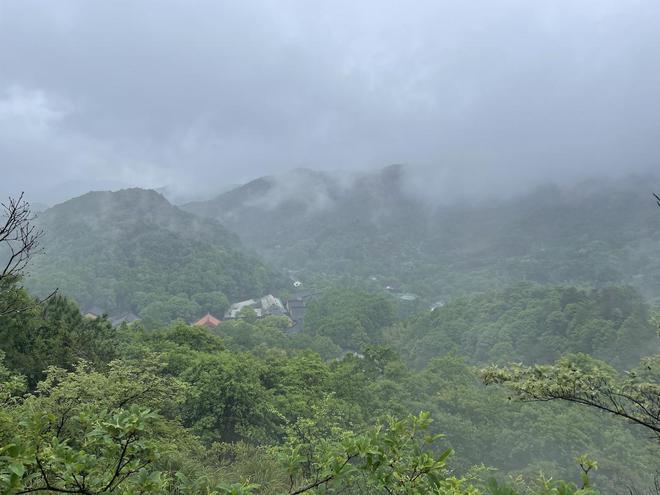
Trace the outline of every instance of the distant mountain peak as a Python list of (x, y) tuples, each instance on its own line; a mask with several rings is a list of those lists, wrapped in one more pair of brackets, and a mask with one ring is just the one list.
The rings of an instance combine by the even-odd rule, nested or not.
[(110, 311), (139, 312), (148, 306), (184, 294), (181, 308), (197, 307), (195, 297), (219, 291), (232, 298), (259, 295), (275, 276), (256, 256), (246, 251), (239, 238), (215, 220), (198, 217), (171, 204), (159, 193), (151, 189), (132, 188), (116, 191), (93, 191), (50, 208), (39, 215), (37, 221), (45, 233), (42, 244), (46, 254), (35, 259), (28, 286), (38, 294), (46, 293), (59, 286), (63, 293), (72, 296), (81, 304), (102, 306)]

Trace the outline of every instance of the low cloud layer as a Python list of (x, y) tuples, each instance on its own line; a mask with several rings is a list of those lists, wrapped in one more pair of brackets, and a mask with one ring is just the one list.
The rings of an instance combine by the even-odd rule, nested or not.
[(47, 197), (47, 191), (120, 185), (161, 186), (201, 194), (265, 174), (277, 174), (296, 167), (353, 170), (402, 163), (420, 167), (442, 183), (452, 182), (463, 188), (490, 186), (511, 188), (542, 180), (568, 180), (589, 175), (616, 175), (660, 169), (660, 33), (660, 3), (653, 1), (570, 0), (442, 2), (347, 1), (313, 2), (119, 1), (115, 2), (7, 0), (0, 5), (0, 121), (1, 193), (25, 189)]

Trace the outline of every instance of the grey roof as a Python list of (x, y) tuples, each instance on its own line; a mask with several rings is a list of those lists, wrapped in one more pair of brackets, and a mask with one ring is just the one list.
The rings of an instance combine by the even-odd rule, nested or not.
[(273, 315), (282, 315), (286, 314), (286, 309), (280, 300), (269, 293), (268, 295), (262, 297), (257, 300), (251, 299), (232, 304), (225, 314), (225, 319), (232, 319), (237, 318), (241, 310), (245, 307), (252, 307), (255, 311), (258, 317)]
[(92, 306), (85, 311), (84, 314), (92, 314), (97, 316), (101, 316), (104, 314), (106, 314), (105, 310), (97, 306)]
[(248, 306), (253, 307), (257, 306), (257, 302), (253, 299), (249, 299), (244, 301), (243, 301), (232, 304), (228, 310), (224, 315), (225, 319), (236, 318), (241, 309)]
[(131, 311), (120, 316), (110, 317), (110, 321), (113, 326), (118, 326), (124, 323), (130, 324), (141, 319)]

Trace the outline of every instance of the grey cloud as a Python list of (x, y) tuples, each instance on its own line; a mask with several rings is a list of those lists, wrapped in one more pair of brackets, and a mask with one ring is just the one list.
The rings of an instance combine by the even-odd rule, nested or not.
[(156, 0), (112, 2), (7, 0), (0, 5), (0, 139), (4, 188), (47, 187), (65, 181), (111, 181), (152, 187), (161, 185), (203, 192), (255, 177), (298, 167), (353, 170), (403, 162), (418, 167), (434, 179), (424, 185), (452, 181), (467, 189), (480, 185), (509, 189), (538, 180), (569, 180), (591, 174), (619, 174), (656, 168), (660, 154), (660, 37), (657, 33), (660, 5), (654, 1), (443, 1), (398, 2), (387, 0), (356, 2), (257, 1), (233, 2)]

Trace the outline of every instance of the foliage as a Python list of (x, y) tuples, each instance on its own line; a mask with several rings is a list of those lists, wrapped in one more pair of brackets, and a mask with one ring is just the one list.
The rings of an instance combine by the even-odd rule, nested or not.
[[(502, 478), (510, 472), (533, 480), (539, 471), (570, 479), (573, 473), (572, 460), (582, 452), (589, 452), (599, 460), (598, 484), (612, 489), (622, 479), (635, 480), (639, 487), (649, 482), (657, 452), (645, 439), (606, 417), (584, 415), (578, 408), (560, 404), (542, 405), (512, 402), (499, 388), (484, 388), (464, 357), (454, 356), (435, 357), (422, 369), (411, 369), (391, 347), (370, 344), (353, 353), (328, 360), (305, 348), (310, 343), (324, 349), (324, 338), (306, 333), (287, 337), (287, 319), (272, 317), (250, 322), (242, 320), (224, 322), (212, 332), (180, 322), (151, 330), (140, 324), (111, 329), (102, 320), (90, 320), (60, 317), (61, 329), (75, 329), (79, 321), (88, 326), (88, 347), (111, 351), (81, 365), (79, 352), (62, 353), (58, 368), (51, 368), (38, 386), (32, 381), (26, 384), (15, 372), (14, 364), (4, 372), (3, 397), (14, 405), (28, 386), (34, 398), (19, 401), (24, 409), (30, 402), (61, 418), (68, 408), (86, 404), (95, 411), (113, 413), (136, 404), (160, 415), (154, 425), (159, 456), (153, 464), (170, 488), (174, 480), (189, 479), (192, 494), (198, 482), (219, 492), (221, 484), (259, 484), (259, 494), (272, 486), (286, 492), (290, 483), (283, 465), (269, 454), (270, 448), (287, 444), (291, 426), (307, 424), (317, 429), (317, 438), (340, 442), (344, 433), (363, 434), (376, 422), (386, 424), (388, 417), (404, 418), (414, 411), (429, 410), (436, 421), (429, 426), (429, 435), (444, 433), (444, 443), (458, 452), (451, 460), (458, 477), (480, 463), (500, 469)], [(39, 311), (26, 314), (11, 327), (13, 342), (25, 342), (10, 349), (14, 359), (28, 342), (29, 330), (44, 318)], [(12, 406), (0, 414), (0, 439), (12, 440), (20, 408)], [(44, 332), (42, 349), (58, 349), (59, 332)], [(255, 448), (250, 455), (237, 453), (235, 443)], [(108, 328), (107, 340), (103, 340), (103, 328)], [(227, 446), (219, 450), (210, 447), (214, 444)], [(94, 344), (95, 331), (101, 340)], [(53, 300), (58, 308), (64, 301)], [(109, 361), (118, 355), (121, 361)]]
[(3, 425), (4, 434), (11, 437), (10, 443), (3, 445), (0, 465), (2, 493), (25, 493), (36, 491), (79, 493), (160, 493), (164, 480), (153, 466), (159, 456), (159, 446), (167, 442), (163, 431), (167, 421), (156, 412), (156, 408), (164, 411), (171, 410), (174, 388), (171, 379), (166, 383), (155, 374), (153, 364), (137, 368), (114, 361), (106, 374), (94, 371), (86, 364), (81, 364), (71, 372), (52, 367), (34, 392), (9, 403)]
[(102, 318), (94, 320), (84, 318), (75, 304), (64, 296), (56, 295), (41, 305), (37, 305), (26, 292), (22, 291), (21, 298), (29, 308), (23, 311), (0, 317), (0, 350), (4, 351), (7, 365), (27, 377), (30, 384), (34, 385), (42, 376), (42, 371), (49, 366), (57, 366), (70, 369), (74, 363), (81, 359), (98, 364), (107, 362), (115, 356), (115, 333), (108, 321)]
[(429, 304), (498, 289), (524, 280), (542, 284), (566, 284), (599, 287), (607, 285), (631, 285), (654, 301), (660, 297), (660, 262), (656, 256), (660, 235), (660, 216), (646, 194), (649, 186), (646, 178), (634, 177), (612, 181), (593, 181), (568, 188), (546, 185), (520, 196), (495, 201), (477, 198), (449, 204), (437, 196), (420, 201), (420, 195), (412, 194), (405, 167), (393, 166), (366, 174), (348, 184), (328, 174), (299, 170), (280, 178), (264, 177), (222, 194), (214, 199), (183, 206), (189, 211), (218, 220), (240, 236), (246, 244), (277, 266), (292, 270), (304, 281), (356, 283), (381, 290), (387, 285), (399, 284), (402, 290), (422, 295)]
[(660, 440), (660, 355), (644, 359), (638, 368), (629, 372), (623, 377), (605, 363), (596, 360), (585, 355), (570, 355), (562, 358), (554, 365), (539, 365), (532, 367), (514, 365), (506, 369), (491, 367), (481, 373), (486, 384), (504, 384), (521, 399), (538, 401), (561, 400), (589, 406), (598, 410), (613, 414), (648, 429)]
[(386, 342), (402, 351), (403, 355), (416, 367), (421, 367), (435, 356), (449, 352), (455, 352), (466, 357), (475, 364), (521, 361), (529, 364), (551, 362), (568, 352), (583, 352), (604, 359), (618, 367), (634, 366), (641, 357), (660, 351), (660, 343), (654, 327), (650, 322), (648, 306), (637, 292), (627, 287), (610, 287), (588, 290), (566, 287), (540, 286), (532, 284), (518, 284), (505, 290), (492, 292), (479, 296), (458, 299), (434, 310), (409, 319), (386, 332)]
[(91, 408), (69, 418), (76, 423), (77, 431), (75, 436), (64, 435), (57, 430), (49, 414), (45, 412), (29, 415), (19, 426), (14, 443), (2, 448), (2, 466), (0, 473), (0, 487), (2, 493), (15, 494), (43, 491), (87, 494), (106, 493), (161, 493), (163, 486), (163, 480), (159, 472), (149, 469), (156, 459), (155, 441), (146, 441), (144, 432), (150, 430), (151, 422), (158, 417), (150, 410), (134, 406), (127, 410), (123, 409), (111, 412), (101, 411)]
[(393, 323), (395, 319), (395, 309), (390, 299), (382, 295), (353, 290), (346, 290), (335, 289), (326, 292), (320, 297), (311, 302), (305, 317), (305, 330), (315, 335), (328, 337), (337, 345), (345, 349), (359, 349), (370, 342), (376, 342), (380, 340), (380, 333), (383, 328)]
[(33, 257), (39, 250), (39, 242), (44, 233), (34, 224), (34, 217), (29, 204), (22, 193), (18, 198), (10, 198), (4, 203), (0, 203), (0, 296), (0, 317), (30, 309), (22, 295), (22, 288), (17, 285), (24, 275), (25, 270)]
[[(608, 418), (584, 415), (578, 408), (557, 404), (552, 406), (510, 402), (500, 389), (483, 387), (478, 377), (462, 358), (448, 356), (435, 359), (420, 371), (411, 371), (392, 349), (382, 346), (367, 346), (359, 356), (349, 354), (338, 360), (325, 361), (309, 351), (297, 351), (295, 342), (273, 326), (279, 319), (262, 319), (253, 324), (243, 321), (225, 322), (215, 330), (225, 341), (214, 338), (203, 329), (178, 325), (166, 331), (129, 333), (135, 341), (123, 351), (137, 360), (145, 352), (159, 352), (167, 365), (163, 370), (187, 382), (188, 395), (181, 412), (184, 422), (207, 442), (231, 442), (238, 440), (253, 444), (278, 444), (286, 436), (289, 425), (302, 421), (312, 422), (324, 438), (330, 438), (332, 429), (358, 431), (367, 428), (377, 418), (384, 420), (391, 415), (403, 417), (415, 410), (429, 410), (435, 419), (433, 433), (444, 433), (448, 444), (458, 452), (452, 462), (463, 471), (480, 462), (498, 468), (504, 473), (520, 473), (529, 479), (541, 470), (564, 478), (573, 473), (572, 460), (583, 452), (591, 452), (600, 462), (599, 481), (606, 486), (613, 486), (617, 479), (630, 479), (644, 484), (656, 454), (645, 440)], [(318, 416), (321, 409), (333, 413)]]
[(155, 323), (167, 323), (176, 318), (183, 318), (189, 321), (207, 312), (219, 312), (228, 306), (227, 298), (241, 298), (263, 293), (276, 284), (277, 277), (254, 256), (244, 253), (238, 239), (216, 222), (197, 218), (170, 204), (156, 192), (136, 189), (114, 192), (94, 192), (68, 201), (43, 212), (38, 223), (46, 232), (42, 242), (46, 253), (35, 260), (27, 287), (38, 294), (47, 293), (53, 287), (58, 287), (85, 308), (99, 306), (110, 314), (132, 311)]
[(371, 493), (375, 491), (383, 491), (390, 494), (476, 494), (477, 490), (465, 482), (450, 475), (446, 466), (446, 461), (453, 451), (447, 448), (437, 455), (429, 448), (440, 436), (427, 434), (430, 418), (427, 413), (421, 413), (417, 416), (409, 416), (402, 420), (390, 419), (386, 425), (379, 425), (358, 436), (350, 432), (341, 432), (339, 440), (333, 441), (323, 437), (300, 436), (312, 426), (308, 422), (298, 423), (292, 428), (288, 442), (282, 449), (291, 479), (290, 494), (300, 494), (316, 490), (322, 493)]
[[(324, 217), (298, 225), (299, 237), (277, 249), (307, 263), (324, 284), (349, 271), (362, 283), (327, 287), (309, 304), (303, 332), (291, 336), (287, 317), (258, 318), (251, 313), (210, 330), (184, 324), (207, 310), (219, 316), (231, 299), (255, 294), (273, 285), (274, 275), (218, 224), (186, 215), (152, 192), (93, 193), (49, 210), (42, 219), (52, 243), (47, 261), (37, 263), (35, 286), (57, 282), (85, 304), (104, 304), (106, 310), (138, 310), (144, 321), (113, 329), (106, 318), (85, 319), (71, 301), (58, 296), (39, 309), (30, 295), (14, 285), (27, 310), (0, 318), (0, 347), (7, 361), (0, 369), (0, 492), (224, 494), (341, 493), (596, 494), (595, 483), (607, 493), (651, 483), (660, 448), (638, 429), (616, 419), (617, 414), (657, 432), (658, 342), (646, 302), (634, 288), (606, 285), (624, 279), (648, 291), (653, 289), (652, 277), (624, 277), (617, 271), (626, 266), (639, 270), (628, 254), (649, 252), (649, 240), (631, 245), (631, 235), (641, 227), (604, 233), (583, 223), (593, 212), (541, 229), (535, 221), (574, 206), (575, 199), (553, 210), (554, 191), (545, 191), (537, 202), (499, 205), (481, 219), (482, 210), (466, 208), (421, 215), (417, 205), (400, 193), (396, 167), (370, 180), (358, 181), (350, 205), (352, 219)], [(590, 281), (597, 289), (525, 283), (491, 292), (485, 290), (523, 278), (540, 282)], [(411, 289), (443, 304), (428, 312), (424, 298), (394, 305), (394, 296)], [(526, 363), (479, 372), (472, 366), (513, 361)], [(582, 403), (610, 411), (611, 415), (584, 415)], [(628, 196), (623, 194), (606, 204), (624, 208)], [(586, 451), (591, 457), (579, 457), (580, 479), (575, 476), (574, 459)], [(612, 226), (620, 225), (623, 217), (610, 209)], [(580, 352), (549, 365), (566, 352)], [(295, 207), (289, 221), (301, 220)], [(468, 229), (481, 226), (480, 236)]]

